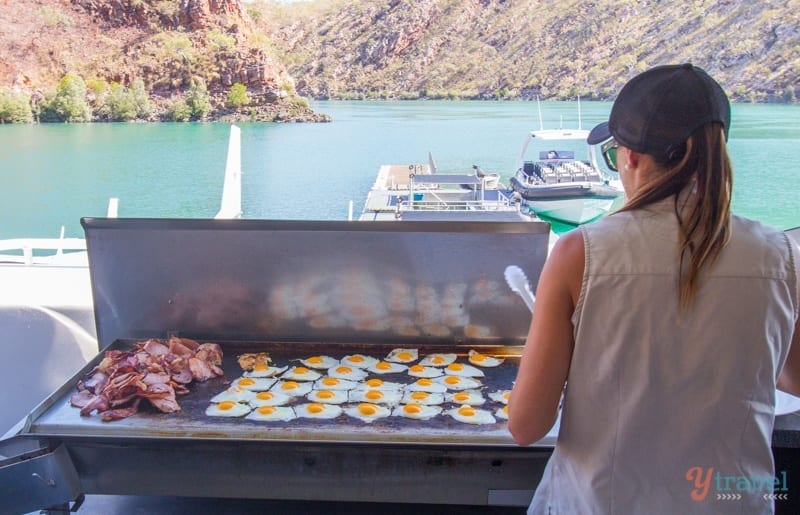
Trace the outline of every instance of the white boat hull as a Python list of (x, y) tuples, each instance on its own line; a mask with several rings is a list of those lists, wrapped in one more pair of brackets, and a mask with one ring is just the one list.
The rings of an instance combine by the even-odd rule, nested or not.
[(527, 200), (526, 202), (530, 210), (539, 216), (573, 225), (578, 225), (591, 222), (607, 214), (611, 211), (616, 199), (590, 198), (585, 199), (541, 200)]

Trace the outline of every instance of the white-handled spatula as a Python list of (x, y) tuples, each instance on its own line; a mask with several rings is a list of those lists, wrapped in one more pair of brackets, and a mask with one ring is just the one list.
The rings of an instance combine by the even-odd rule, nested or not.
[(510, 265), (506, 267), (504, 274), (505, 279), (510, 289), (520, 296), (532, 314), (534, 307), (535, 297), (531, 289), (526, 275), (520, 267), (515, 265)]

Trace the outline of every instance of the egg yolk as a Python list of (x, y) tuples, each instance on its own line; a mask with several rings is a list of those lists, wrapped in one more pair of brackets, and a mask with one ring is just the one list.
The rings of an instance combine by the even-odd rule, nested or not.
[(417, 384), (421, 386), (430, 386), (434, 383), (431, 379), (425, 378), (421, 378), (416, 381)]
[(311, 413), (319, 413), (323, 412), (325, 408), (323, 404), (317, 403), (312, 403), (307, 406), (307, 411)]
[(504, 405), (501, 411), (506, 414), (508, 414), (508, 406), (506, 405), (505, 407)]
[(403, 408), (406, 413), (415, 414), (421, 413), (422, 409), (421, 405), (415, 404), (408, 404), (403, 407)]
[(470, 395), (468, 393), (460, 392), (461, 393), (457, 393), (454, 395), (454, 399), (460, 402), (462, 402), (466, 401), (470, 399)]
[(255, 384), (255, 380), (254, 380), (250, 378), (244, 378), (239, 380), (237, 384), (243, 386), (251, 386)]
[(413, 359), (413, 355), (411, 353), (405, 352), (401, 352), (396, 355), (397, 359), (404, 360), (409, 360)]
[(459, 371), (463, 370), (463, 365), (459, 363), (453, 363), (447, 366), (447, 368), (450, 370)]
[(218, 409), (221, 410), (229, 410), (233, 408), (236, 404), (235, 402), (231, 401), (223, 401), (218, 404)]
[(464, 406), (460, 408), (459, 407), (458, 413), (463, 416), (468, 417), (473, 417), (477, 414), (474, 408), (468, 406)]
[(317, 396), (318, 398), (329, 399), (333, 397), (334, 397), (334, 393), (332, 391), (326, 390), (321, 390), (317, 392)]
[(420, 365), (414, 365), (410, 367), (410, 371), (415, 372), (420, 372), (424, 371), (424, 366)]
[(510, 392), (507, 392), (503, 394), (503, 399), (507, 401), (510, 399)]
[(273, 398), (274, 397), (273, 393), (269, 392), (260, 392), (256, 394), (256, 398), (260, 399), (261, 400), (269, 400)]
[(380, 362), (376, 365), (377, 370), (378, 369), (383, 370), (388, 370), (392, 368), (391, 364), (387, 362), (382, 362), (384, 361)]
[(421, 400), (425, 399), (429, 396), (428, 392), (413, 392), (410, 397), (416, 400)]
[(352, 372), (352, 369), (348, 367), (344, 366), (343, 366), (336, 368), (336, 372), (339, 373), (344, 374), (348, 374)]
[(259, 363), (254, 366), (253, 370), (258, 371), (266, 371), (268, 368), (267, 364)]
[(347, 360), (356, 363), (360, 363), (364, 361), (364, 357), (360, 355), (353, 355)]
[(309, 369), (304, 367), (295, 367), (294, 369), (294, 373), (301, 374), (307, 374), (309, 371)]
[(266, 406), (258, 408), (258, 412), (261, 414), (266, 415), (273, 414), (276, 410), (277, 409), (273, 406)]
[(365, 393), (365, 397), (371, 400), (378, 400), (382, 398), (384, 394), (380, 391), (374, 390), (372, 390)]
[(431, 362), (435, 364), (440, 364), (444, 362), (444, 358), (440, 356), (433, 356), (435, 357), (431, 358)]
[(461, 379), (455, 376), (449, 376), (444, 379), (444, 381), (448, 384), (452, 385), (459, 384)]
[(292, 381), (286, 381), (281, 387), (285, 390), (291, 390), (296, 389), (299, 387), (299, 383)]
[(383, 384), (383, 380), (375, 378), (366, 381), (366, 384), (371, 387), (378, 387), (382, 385)]
[(326, 378), (322, 380), (322, 383), (328, 386), (332, 386), (337, 385), (339, 384), (339, 380), (337, 378), (327, 377)]
[(361, 403), (358, 407), (359, 412), (364, 415), (374, 415), (377, 411), (376, 407), (374, 405), (366, 403)]
[(307, 359), (307, 361), (310, 363), (316, 364), (320, 364), (324, 361), (323, 360), (321, 356), (313, 356)]

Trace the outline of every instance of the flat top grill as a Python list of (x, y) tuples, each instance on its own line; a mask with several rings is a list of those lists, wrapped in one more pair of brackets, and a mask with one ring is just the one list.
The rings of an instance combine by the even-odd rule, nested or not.
[[(300, 418), (286, 422), (260, 422), (242, 418), (212, 417), (205, 414), (211, 398), (230, 386), (243, 372), (236, 357), (245, 352), (268, 352), (276, 366), (293, 365), (300, 359), (322, 354), (337, 358), (356, 353), (383, 358), (394, 348), (411, 346), (361, 343), (350, 344), (271, 342), (220, 342), (224, 355), (224, 376), (203, 382), (193, 381), (189, 388), (190, 394), (177, 397), (182, 411), (174, 413), (159, 413), (143, 400), (138, 413), (125, 419), (105, 423), (96, 415), (81, 417), (78, 409), (69, 405), (69, 398), (76, 390), (77, 381), (98, 364), (104, 353), (99, 355), (52, 397), (52, 405), (42, 406), (43, 411), (30, 422), (30, 433), (45, 436), (87, 438), (139, 438), (265, 440), (399, 444), (513, 445), (505, 420), (497, 419), (497, 423), (479, 425), (460, 422), (442, 413), (429, 420), (417, 420), (391, 416), (367, 423), (344, 414), (329, 420)], [(487, 399), (481, 408), (493, 412), (503, 405), (486, 397), (489, 392), (510, 389), (518, 368), (521, 348), (512, 346), (417, 346), (421, 359), (428, 353), (456, 353), (460, 362), (467, 363), (467, 352), (472, 349), (485, 354), (505, 358), (499, 367), (485, 367), (481, 391)], [(408, 385), (418, 379), (404, 372), (371, 376)], [(117, 340), (109, 349), (128, 350), (134, 347), (135, 340)], [(296, 397), (290, 405), (309, 402), (305, 397)], [(457, 405), (445, 402), (445, 410)]]

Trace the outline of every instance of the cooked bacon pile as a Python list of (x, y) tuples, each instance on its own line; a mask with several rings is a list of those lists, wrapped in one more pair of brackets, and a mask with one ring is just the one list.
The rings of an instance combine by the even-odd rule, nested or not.
[(125, 418), (136, 413), (141, 399), (147, 399), (157, 410), (167, 413), (175, 412), (181, 409), (175, 397), (189, 393), (187, 386), (192, 380), (203, 381), (222, 375), (222, 350), (217, 343), (201, 343), (185, 338), (172, 337), (166, 342), (154, 338), (137, 344), (134, 350), (125, 352), (117, 350), (106, 351), (104, 358), (77, 386), (78, 392), (71, 397), (72, 406), (80, 408), (81, 416), (89, 416), (95, 409), (104, 422)]

